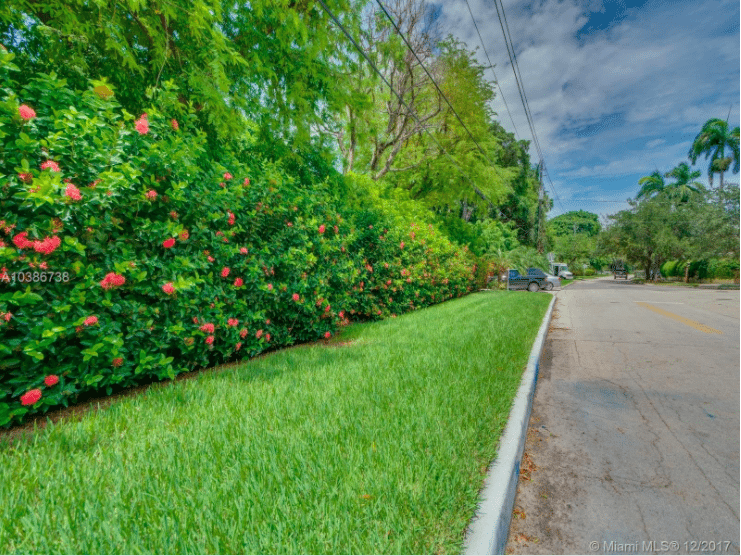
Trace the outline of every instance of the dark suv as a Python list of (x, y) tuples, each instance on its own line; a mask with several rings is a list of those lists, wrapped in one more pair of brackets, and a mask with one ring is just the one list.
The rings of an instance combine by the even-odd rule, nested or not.
[(529, 291), (534, 292), (546, 286), (547, 282), (547, 276), (531, 275), (529, 274), (524, 276), (514, 269), (510, 269), (508, 279), (508, 289), (513, 290), (526, 289)]

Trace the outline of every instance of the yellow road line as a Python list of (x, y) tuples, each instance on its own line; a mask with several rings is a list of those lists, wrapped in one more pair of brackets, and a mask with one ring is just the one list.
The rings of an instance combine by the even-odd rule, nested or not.
[(702, 332), (710, 334), (724, 334), (720, 331), (676, 314), (669, 312), (645, 302), (635, 302), (639, 305), (666, 317), (673, 319), (686, 325), (694, 328)]

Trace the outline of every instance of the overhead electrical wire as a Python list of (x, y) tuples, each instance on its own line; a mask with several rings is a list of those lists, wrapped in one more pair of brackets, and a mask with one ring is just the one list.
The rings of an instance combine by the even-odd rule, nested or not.
[(421, 127), (428, 134), (441, 150), (470, 182), (477, 195), (487, 202), (491, 202), (473, 182), (473, 181), (465, 172), (455, 160), (442, 146), (433, 135), (422, 123), (417, 115), (407, 104), (383, 75), (375, 64), (345, 28), (323, 0), (317, 0), (325, 11), (365, 59), (398, 99), (408, 112), (417, 122)]
[(474, 137), (455, 109), (442, 91), (433, 77), (424, 65), (414, 49), (399, 28), (380, 0), (376, 0), (376, 2), (384, 13), (393, 26), (399, 36), (402, 38), (408, 49), (414, 56), (431, 81), (438, 92), (450, 108), (457, 119), (461, 124), (470, 137), (473, 142), (500, 178), (503, 177), (499, 173), (493, 161), (491, 161), (487, 154), (479, 144)]
[(485, 44), (481, 35), (477, 24), (474, 17), (468, 0), (465, 1), (467, 6), (482, 46), (490, 67), (494, 76), (495, 82), (499, 91), (510, 119), (517, 139), (519, 140), (519, 135), (511, 113), (498, 80), (494, 69), (494, 65), (491, 61), (485, 46)]
[(510, 61), (520, 97), (536, 150), (538, 154), (541, 167), (541, 175), (545, 175), (553, 193), (555, 200), (561, 205), (561, 209), (564, 210), (553, 183), (549, 176), (535, 128), (532, 116), (524, 87), (524, 82), (521, 75), (509, 29), (503, 4), (501, 4), (501, 0), (494, 0), (494, 3)]

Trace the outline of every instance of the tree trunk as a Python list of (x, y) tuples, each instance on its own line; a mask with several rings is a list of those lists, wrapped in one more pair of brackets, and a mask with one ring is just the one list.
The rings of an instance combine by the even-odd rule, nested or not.
[(721, 193), (722, 194), (723, 193), (724, 183), (724, 175), (723, 171), (720, 171), (720, 177), (719, 190)]
[(688, 262), (685, 267), (685, 273), (684, 282), (687, 283), (688, 283), (689, 273), (689, 269), (690, 265)]

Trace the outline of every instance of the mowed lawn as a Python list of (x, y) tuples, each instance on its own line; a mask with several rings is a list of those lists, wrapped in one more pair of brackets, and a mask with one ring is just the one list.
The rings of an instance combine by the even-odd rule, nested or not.
[(552, 296), (526, 292), (481, 292), (384, 322), (350, 326), (331, 341), (282, 350), (221, 371), (205, 371), (195, 379), (156, 385), (139, 396), (126, 398), (77, 422), (60, 422), (11, 447), (0, 435), (0, 553), (460, 553), (466, 528), (475, 511), (486, 468), (491, 461), (535, 337)]

